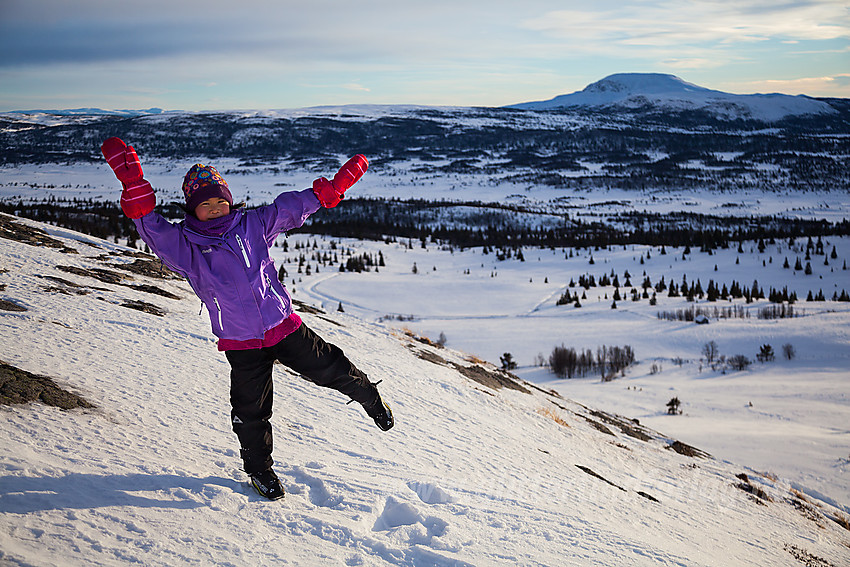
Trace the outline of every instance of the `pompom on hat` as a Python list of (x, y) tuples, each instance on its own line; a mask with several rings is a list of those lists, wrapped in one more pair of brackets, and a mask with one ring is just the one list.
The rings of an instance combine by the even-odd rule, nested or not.
[(195, 163), (185, 176), (182, 187), (186, 203), (186, 209), (192, 213), (199, 204), (211, 198), (217, 197), (225, 199), (233, 207), (233, 199), (227, 183), (214, 167)]

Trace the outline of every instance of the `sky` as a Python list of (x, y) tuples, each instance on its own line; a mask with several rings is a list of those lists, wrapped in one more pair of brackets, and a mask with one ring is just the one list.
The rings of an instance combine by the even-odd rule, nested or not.
[(574, 92), (613, 73), (668, 73), (704, 87), (738, 94), (769, 93), (850, 98), (850, 3), (845, 0), (581, 0), (356, 0), (228, 0), (136, 0), (0, 0), (0, 110), (81, 108), (193, 110), (284, 109), (350, 104), (401, 104), (447, 106), (498, 106), (544, 99)]

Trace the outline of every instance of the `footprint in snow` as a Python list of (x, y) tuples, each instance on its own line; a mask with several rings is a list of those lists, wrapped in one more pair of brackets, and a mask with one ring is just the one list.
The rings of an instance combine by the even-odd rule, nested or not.
[[(295, 482), (306, 484), (309, 488), (309, 497), (312, 503), (317, 506), (331, 508), (337, 506), (343, 501), (343, 496), (336, 494), (332, 494), (327, 487), (325, 481), (306, 472), (300, 467), (296, 466), (291, 469)], [(311, 463), (313, 469), (323, 468), (322, 466), (315, 463)], [(290, 492), (297, 493), (297, 492), (290, 489)]]
[(377, 519), (373, 527), (373, 531), (387, 531), (404, 526), (413, 526), (419, 524), (423, 527), (424, 531), (420, 528), (409, 532), (411, 543), (430, 546), (434, 537), (442, 537), (448, 529), (448, 523), (442, 519), (432, 516), (423, 517), (417, 508), (411, 504), (400, 501), (391, 496), (387, 498), (383, 512)]
[(415, 492), (422, 502), (429, 504), (441, 504), (454, 502), (454, 498), (447, 492), (435, 484), (429, 483), (409, 482), (408, 487)]
[(400, 526), (416, 524), (420, 521), (421, 517), (419, 512), (412, 504), (401, 502), (391, 496), (388, 497), (383, 511), (377, 519), (372, 531), (386, 531)]

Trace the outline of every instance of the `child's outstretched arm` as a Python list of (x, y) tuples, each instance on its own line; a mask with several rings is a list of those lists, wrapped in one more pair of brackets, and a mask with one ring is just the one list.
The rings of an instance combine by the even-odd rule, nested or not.
[(101, 150), (108, 163), (123, 186), (121, 198), (121, 208), (130, 219), (137, 219), (153, 211), (156, 203), (156, 199), (150, 183), (144, 179), (140, 161), (135, 151), (131, 146), (127, 146), (122, 140), (115, 136), (106, 140), (101, 146)]
[(330, 208), (335, 207), (344, 197), (344, 192), (353, 185), (364, 175), (368, 168), (368, 160), (361, 154), (357, 154), (346, 162), (335, 175), (332, 182), (323, 177), (315, 180), (312, 187), (314, 193), (319, 200), (323, 207)]
[(192, 259), (191, 247), (185, 245), (184, 239), (178, 237), (180, 230), (158, 214), (151, 214), (156, 204), (156, 199), (150, 183), (144, 179), (139, 159), (134, 149), (118, 138), (114, 137), (106, 140), (101, 147), (101, 151), (123, 187), (121, 198), (122, 210), (135, 224), (141, 238), (170, 269), (182, 274)]
[(345, 163), (335, 175), (332, 182), (323, 177), (315, 180), (311, 189), (306, 189), (302, 191), (281, 193), (275, 200), (272, 205), (258, 209), (264, 222), (267, 243), (271, 246), (278, 234), (300, 227), (310, 215), (316, 212), (320, 205), (328, 208), (336, 206), (343, 199), (345, 191), (360, 179), (368, 168), (368, 161), (363, 155), (357, 154)]

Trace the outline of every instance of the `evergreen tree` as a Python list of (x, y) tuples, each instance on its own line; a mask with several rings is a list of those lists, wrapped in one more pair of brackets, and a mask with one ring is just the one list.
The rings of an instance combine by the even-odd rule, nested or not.
[(677, 396), (668, 401), (666, 405), (667, 409), (667, 413), (670, 415), (678, 415), (682, 413), (682, 410), (679, 409), (681, 403)]
[(500, 358), (502, 365), (502, 369), (509, 371), (517, 369), (517, 363), (513, 359), (512, 353), (506, 352)]

